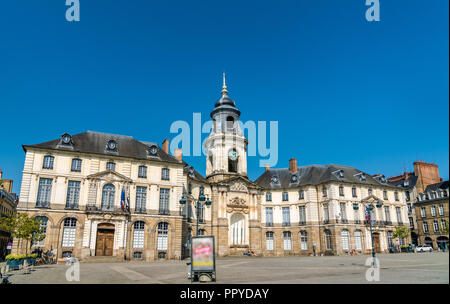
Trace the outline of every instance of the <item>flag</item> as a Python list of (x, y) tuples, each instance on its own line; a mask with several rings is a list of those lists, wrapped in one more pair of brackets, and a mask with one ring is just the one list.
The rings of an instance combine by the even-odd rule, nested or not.
[(365, 210), (366, 220), (369, 221), (370, 219), (370, 212), (368, 207), (366, 207)]
[(130, 200), (129, 187), (127, 187), (126, 203), (126, 210), (129, 211), (130, 211)]
[(121, 194), (121, 209), (124, 210), (125, 208), (125, 190), (123, 186)]

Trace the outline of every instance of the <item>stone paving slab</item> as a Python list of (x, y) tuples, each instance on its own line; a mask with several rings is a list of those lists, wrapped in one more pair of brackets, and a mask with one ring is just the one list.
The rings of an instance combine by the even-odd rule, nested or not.
[[(439, 252), (427, 253), (383, 254), (378, 255), (380, 266), (380, 282), (369, 282), (364, 278), (368, 268), (365, 264), (368, 255), (356, 256), (299, 257), (226, 257), (217, 259), (217, 283), (266, 283), (305, 284), (316, 283), (333, 284), (348, 283), (352, 284), (381, 283), (420, 284), (438, 283), (449, 284), (449, 254)], [(66, 277), (66, 272), (69, 266), (63, 264), (38, 266), (29, 274), (24, 274), (20, 271), (13, 271), (10, 280), (13, 284), (117, 284), (178, 284), (189, 283), (186, 277), (186, 261), (159, 261), (155, 262), (90, 263), (80, 263), (80, 282), (67, 282)]]

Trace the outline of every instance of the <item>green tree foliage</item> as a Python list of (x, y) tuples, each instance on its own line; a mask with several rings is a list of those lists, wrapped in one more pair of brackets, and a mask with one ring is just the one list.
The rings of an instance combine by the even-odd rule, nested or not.
[(392, 238), (405, 239), (409, 237), (410, 231), (408, 227), (404, 226), (397, 226), (395, 229), (395, 230), (392, 235), (394, 237)]
[(42, 241), (45, 237), (44, 229), (40, 227), (40, 222), (38, 219), (31, 217), (25, 213), (17, 213), (17, 212), (8, 216), (0, 218), (0, 230), (6, 231), (10, 233), (15, 238), (26, 241), (26, 251), (28, 254), (28, 245), (30, 242), (30, 246), (34, 242)]
[(443, 234), (449, 234), (449, 221), (447, 220), (445, 220), (445, 226), (440, 228), (440, 232)]

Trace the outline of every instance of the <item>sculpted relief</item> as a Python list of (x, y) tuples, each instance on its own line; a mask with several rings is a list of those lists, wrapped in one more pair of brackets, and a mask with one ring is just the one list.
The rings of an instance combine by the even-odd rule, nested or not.
[(235, 197), (231, 199), (227, 205), (227, 212), (230, 213), (238, 211), (240, 212), (247, 213), (249, 212), (249, 208), (246, 202), (247, 201), (243, 199), (238, 197)]

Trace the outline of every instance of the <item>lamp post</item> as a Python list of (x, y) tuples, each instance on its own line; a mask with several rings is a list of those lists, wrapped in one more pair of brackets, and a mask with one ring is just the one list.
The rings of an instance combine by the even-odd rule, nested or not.
[[(211, 205), (211, 200), (210, 202), (209, 198), (205, 197), (204, 192), (204, 190), (201, 186), (198, 199), (197, 199), (195, 207), (196, 207), (196, 236), (198, 236), (199, 228), (199, 220), (200, 208), (202, 204), (209, 206)], [(179, 202), (182, 205), (186, 204), (186, 199), (184, 193), (183, 195)]]
[[(375, 208), (373, 204), (369, 202), (365, 207), (366, 217), (369, 222), (370, 233), (371, 237), (372, 248), (373, 266), (374, 267), (376, 267), (376, 261), (375, 259), (376, 255), (374, 246), (373, 233), (372, 224), (371, 213), (374, 209)], [(382, 203), (379, 201), (377, 201), (376, 206), (377, 208), (381, 208), (382, 207)], [(358, 210), (359, 208), (358, 204), (354, 204), (353, 207), (354, 210)]]

